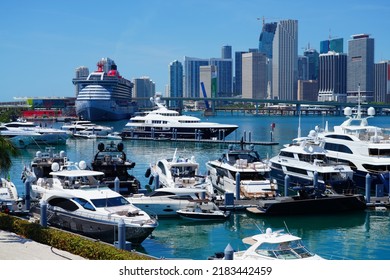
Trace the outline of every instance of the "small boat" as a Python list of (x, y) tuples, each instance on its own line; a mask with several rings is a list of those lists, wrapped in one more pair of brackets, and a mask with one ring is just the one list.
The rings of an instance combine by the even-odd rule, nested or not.
[(265, 233), (258, 234), (250, 237), (245, 238), (242, 240), (244, 244), (251, 245), (247, 250), (238, 251), (233, 253), (233, 260), (323, 260), (325, 259), (312, 252), (303, 244), (302, 239), (289, 233), (285, 233), (284, 230), (272, 231), (272, 228), (267, 228)]
[(205, 221), (215, 221), (226, 220), (230, 215), (231, 211), (223, 211), (218, 208), (213, 202), (206, 200), (200, 200), (194, 205), (190, 205), (185, 208), (176, 211), (179, 216), (186, 219)]

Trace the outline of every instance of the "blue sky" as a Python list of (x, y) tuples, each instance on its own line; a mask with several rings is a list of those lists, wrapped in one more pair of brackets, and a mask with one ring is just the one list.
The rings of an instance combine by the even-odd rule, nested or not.
[(0, 101), (12, 101), (13, 97), (64, 96), (74, 96), (74, 88), (71, 81), (78, 66), (88, 66), (91, 72), (96, 69), (96, 62), (103, 57), (109, 57), (115, 61), (122, 76), (129, 79), (148, 76), (156, 83), (156, 91), (163, 92), (168, 80), (168, 64), (175, 60), (183, 61), (184, 56), (203, 58), (220, 57), (221, 47), (225, 45), (231, 45), (234, 52), (257, 47), (261, 24), (260, 18), (265, 17), (267, 22), (283, 19), (297, 19), (299, 27), (299, 55), (308, 44), (319, 51), (319, 42), (331, 36), (344, 38), (344, 51), (347, 51), (347, 42), (352, 34), (369, 33), (375, 40), (375, 61), (390, 60), (390, 3), (386, 0), (339, 0), (317, 1), (295, 0), (148, 0), (139, 1), (131, 0), (104, 1), (98, 0), (75, 0), (59, 1), (40, 0), (30, 1), (14, 0), (0, 2), (0, 49), (1, 57), (0, 78)]

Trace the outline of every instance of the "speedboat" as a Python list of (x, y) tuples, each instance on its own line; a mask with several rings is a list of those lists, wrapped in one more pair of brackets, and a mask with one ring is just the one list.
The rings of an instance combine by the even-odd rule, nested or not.
[(21, 129), (25, 131), (30, 131), (38, 133), (40, 135), (34, 136), (34, 143), (38, 144), (38, 145), (42, 144), (49, 145), (66, 144), (66, 140), (70, 137), (71, 134), (69, 132), (59, 129), (48, 127), (47, 128), (47, 124), (38, 126), (34, 122), (22, 121), (14, 121), (12, 122), (4, 123), (4, 126), (11, 128), (16, 128)]
[(155, 215), (159, 217), (176, 217), (180, 214), (177, 213), (178, 210), (191, 206), (194, 207), (197, 200), (207, 197), (206, 190), (201, 189), (189, 188), (172, 188), (166, 187), (164, 188), (159, 188), (150, 193), (143, 193), (135, 194), (126, 198), (134, 205), (146, 212)]
[(185, 219), (205, 221), (215, 221), (226, 220), (230, 215), (231, 211), (223, 211), (218, 208), (213, 202), (206, 200), (198, 200), (194, 205), (190, 205), (182, 209), (176, 211), (179, 216)]
[(145, 176), (150, 178), (149, 181), (149, 185), (151, 185), (158, 174), (159, 182), (159, 186), (163, 187), (174, 188), (191, 188), (206, 189), (210, 194), (214, 193), (213, 187), (211, 182), (208, 176), (199, 174), (199, 163), (196, 161), (194, 156), (187, 158), (177, 156), (177, 151), (176, 149), (172, 158), (164, 159), (159, 160), (146, 171)]
[(86, 163), (82, 161), (77, 165), (72, 165), (73, 169), (68, 166), (67, 170), (60, 170), (59, 165), (54, 162), (52, 171), (49, 178), (39, 178), (35, 183), (31, 184), (31, 199), (37, 202), (31, 209), (34, 214), (40, 214), (40, 204), (47, 202), (47, 221), (50, 225), (79, 233), (83, 235), (102, 240), (106, 242), (114, 242), (117, 235), (118, 223), (125, 223), (126, 240), (136, 244), (142, 243), (153, 231), (158, 225), (157, 220), (132, 204), (122, 196), (104, 185), (101, 185), (96, 178), (103, 175), (103, 172), (90, 170), (86, 170)]
[(102, 182), (108, 185), (108, 188), (115, 189), (115, 181), (117, 177), (119, 180), (119, 184), (118, 189), (120, 194), (126, 196), (137, 193), (140, 187), (140, 181), (128, 172), (135, 168), (136, 163), (129, 160), (124, 150), (124, 146), (122, 142), (118, 143), (117, 145), (112, 141), (105, 146), (103, 142), (98, 144), (98, 150), (93, 159), (91, 165), (93, 170), (102, 172), (105, 174), (101, 179)]
[[(221, 193), (227, 193), (225, 192), (236, 194), (237, 187), (238, 189), (239, 187), (240, 197), (235, 199), (271, 198), (277, 196), (277, 185), (272, 182), (269, 177), (270, 169), (269, 164), (261, 159), (258, 153), (254, 150), (252, 144), (250, 149), (244, 149), (242, 144), (240, 149), (236, 149), (233, 145), (229, 145), (228, 151), (222, 155), (222, 157), (216, 160), (207, 161), (206, 166), (209, 172), (213, 186)], [(239, 172), (239, 186), (237, 186), (238, 174)]]
[(353, 179), (359, 189), (364, 190), (366, 186), (366, 177), (368, 173), (371, 177), (371, 186), (381, 186), (383, 190), (384, 195), (389, 193), (389, 181), (390, 163), (389, 159), (390, 151), (390, 130), (376, 126), (370, 125), (367, 120), (375, 115), (375, 110), (371, 107), (367, 109), (368, 116), (364, 117), (362, 115), (360, 104), (355, 114), (349, 106), (344, 109), (344, 114), (349, 118), (340, 125), (334, 127), (333, 131), (329, 131), (327, 124), (324, 130), (320, 130), (317, 126), (313, 132), (325, 142), (324, 147), (328, 153), (328, 158), (350, 166), (354, 172)]
[(122, 132), (122, 136), (125, 138), (142, 138), (187, 139), (211, 139), (222, 140), (239, 127), (236, 125), (207, 122), (203, 122), (198, 118), (193, 116), (183, 115), (176, 111), (167, 109), (165, 105), (158, 100), (152, 97), (150, 100), (157, 107), (153, 110), (138, 113), (133, 117), (129, 121), (125, 126)]
[(286, 233), (282, 230), (274, 231), (270, 228), (267, 228), (265, 233), (258, 234), (242, 239), (243, 243), (250, 246), (247, 250), (238, 251), (233, 253), (233, 260), (323, 260), (323, 258), (309, 250), (303, 243), (302, 239), (289, 233)]
[(328, 159), (327, 152), (323, 147), (324, 142), (317, 138), (313, 137), (302, 137), (294, 139), (292, 143), (284, 146), (277, 156), (273, 157), (269, 160), (271, 169), (270, 176), (277, 181), (279, 187), (283, 188), (285, 184), (285, 178), (287, 174), (291, 185), (315, 185), (319, 188), (331, 188), (339, 193), (353, 193), (355, 186), (353, 182), (353, 172), (349, 165), (338, 163)]

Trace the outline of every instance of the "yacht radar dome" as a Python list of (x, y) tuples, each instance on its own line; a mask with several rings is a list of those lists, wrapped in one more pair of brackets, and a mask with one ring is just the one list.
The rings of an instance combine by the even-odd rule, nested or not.
[(344, 115), (349, 116), (353, 115), (352, 114), (352, 109), (350, 107), (346, 107), (345, 109), (344, 107)]
[(83, 170), (85, 170), (87, 166), (86, 162), (84, 161), (80, 161), (79, 164), (79, 168)]
[(370, 116), (374, 116), (375, 114), (375, 109), (373, 107), (369, 107), (367, 111), (367, 114)]
[(56, 172), (59, 171), (60, 167), (58, 163), (57, 162), (53, 162), (55, 163), (52, 163), (51, 167), (52, 171)]

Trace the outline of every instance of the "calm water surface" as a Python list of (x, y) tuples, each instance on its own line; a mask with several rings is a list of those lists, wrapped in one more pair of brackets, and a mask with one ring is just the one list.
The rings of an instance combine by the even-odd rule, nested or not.
[[(277, 230), (287, 226), (291, 233), (300, 236), (308, 247), (313, 251), (327, 258), (370, 260), (381, 260), (390, 259), (390, 224), (389, 211), (379, 212), (367, 210), (363, 212), (334, 215), (319, 215), (275, 217), (265, 217), (253, 216), (244, 212), (233, 214), (227, 222), (207, 223), (191, 222), (180, 219), (160, 219), (160, 225), (154, 232), (152, 237), (147, 239), (138, 250), (157, 257), (193, 259), (202, 260), (224, 249), (229, 242), (236, 251), (245, 248), (241, 240), (245, 237), (258, 233), (260, 229), (265, 230), (266, 226)], [(275, 146), (256, 146), (256, 150), (264, 157), (271, 157), (277, 154), (282, 145), (288, 143), (298, 135), (299, 118), (292, 116), (253, 116), (228, 112), (201, 119), (216, 122), (238, 124), (240, 128), (227, 138), (237, 140), (246, 134), (246, 139), (261, 141), (274, 141), (280, 144)], [(142, 186), (147, 185), (147, 180), (144, 175), (147, 168), (159, 159), (171, 157), (176, 149), (181, 156), (190, 157), (194, 155), (196, 159), (201, 165), (200, 173), (206, 173), (205, 162), (220, 157), (227, 147), (223, 144), (177, 143), (163, 142), (134, 141), (124, 141), (127, 157), (136, 163), (133, 173), (141, 182)], [(66, 145), (56, 147), (57, 152), (64, 150), (71, 161), (77, 161), (84, 160), (90, 164), (97, 149), (97, 144), (101, 141), (91, 140), (69, 139)], [(23, 166), (29, 163), (38, 150), (42, 150), (46, 147), (32, 147), (22, 151), (22, 155), (14, 159), (10, 174), (13, 181), (17, 186), (21, 195), (24, 195), (24, 187), (20, 177)], [(317, 125), (323, 128), (327, 120), (330, 128), (343, 122), (344, 117), (324, 116), (302, 116), (301, 121), (301, 135), (305, 136)], [(390, 117), (377, 117), (372, 119), (370, 123), (390, 128)], [(106, 124), (113, 126), (118, 132), (127, 124), (125, 120)], [(271, 137), (271, 123), (275, 123), (275, 128)], [(60, 124), (54, 123), (49, 125), (57, 126)]]

